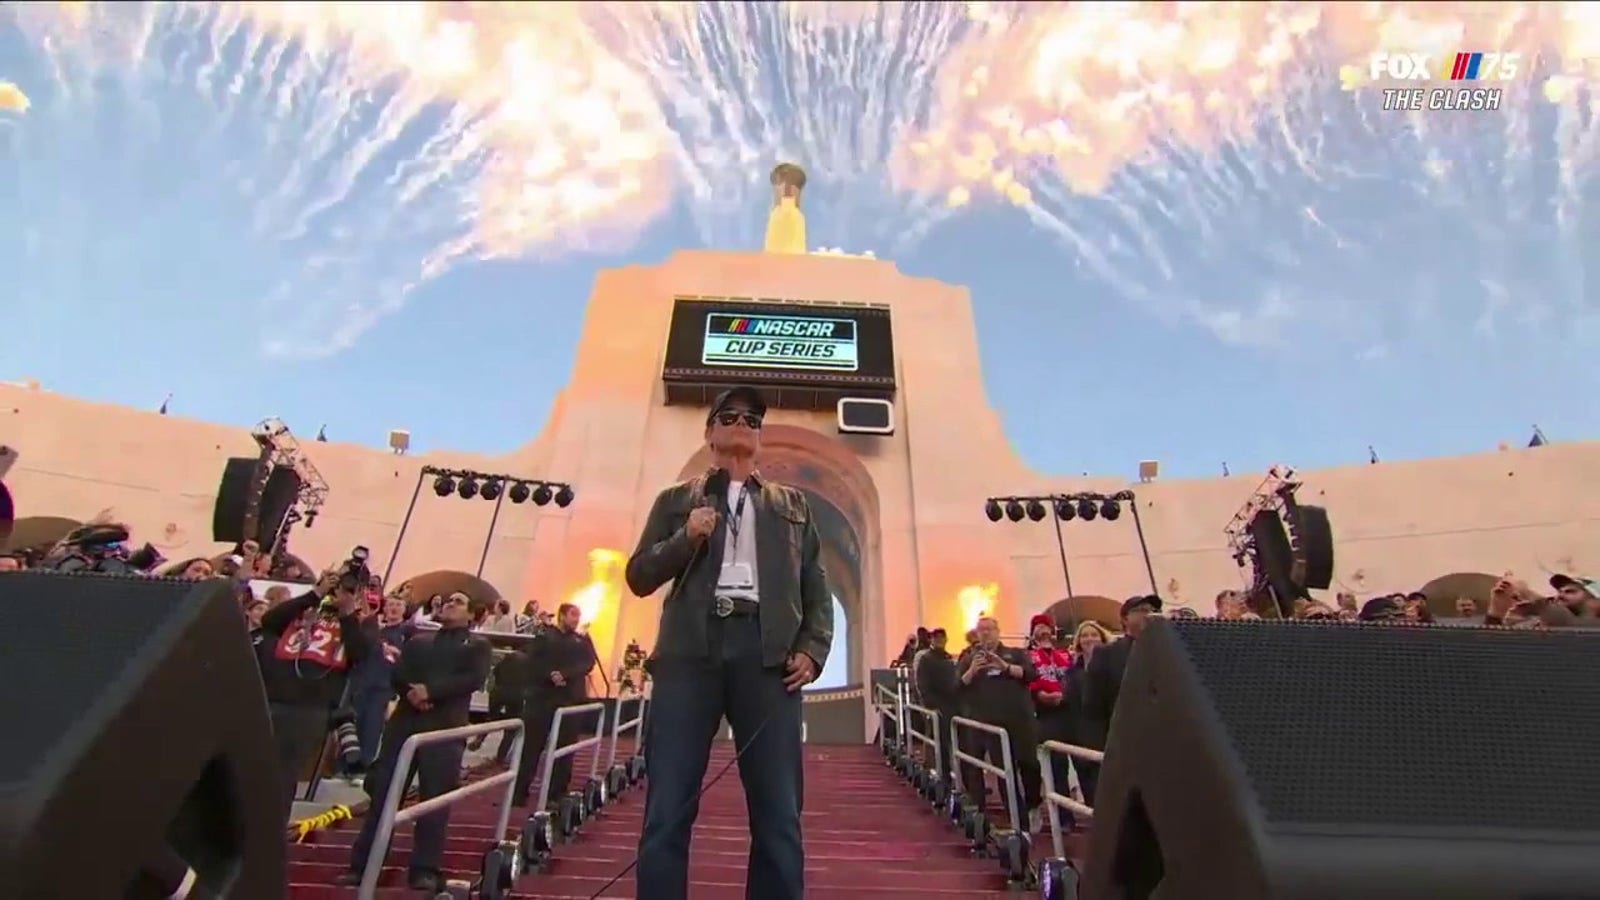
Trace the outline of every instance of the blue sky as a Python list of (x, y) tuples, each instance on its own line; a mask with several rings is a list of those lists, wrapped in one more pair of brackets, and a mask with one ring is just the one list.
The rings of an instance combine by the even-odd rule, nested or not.
[[(1593, 134), (1592, 113), (1575, 109), (1576, 127), (1532, 99), (1512, 113), (1436, 113), (1421, 123), (1375, 112), (1370, 95), (1341, 93), (1325, 66), (1310, 61), (1281, 112), (1206, 155), (1162, 139), (1096, 191), (1065, 192), (1066, 180), (1035, 169), (1035, 214), (983, 196), (934, 222), (891, 184), (887, 155), (813, 164), (808, 206), (813, 242), (891, 257), (905, 272), (971, 287), (987, 388), (1020, 455), (1042, 471), (1134, 476), (1139, 459), (1161, 459), (1168, 477), (1202, 477), (1285, 462), (1303, 468), (1365, 462), (1369, 443), (1388, 460), (1465, 453), (1526, 440), (1536, 422), (1554, 440), (1587, 439), (1600, 432), (1599, 375), (1593, 359), (1600, 290), (1586, 268), (1597, 238), (1592, 140), (1581, 153), (1569, 130)], [(154, 409), (170, 391), (174, 414), (244, 425), (275, 414), (307, 438), (325, 423), (331, 439), (381, 445), (389, 427), (410, 428), (415, 447), (505, 452), (536, 434), (569, 370), (586, 300), (597, 269), (663, 260), (677, 247), (754, 248), (760, 237), (765, 170), (782, 156), (837, 149), (779, 133), (759, 161), (717, 168), (739, 202), (719, 206), (683, 189), (636, 230), (579, 248), (543, 245), (461, 258), (380, 314), (350, 313), (380, 307), (452, 230), (429, 217), (451, 197), (440, 189), (407, 207), (369, 178), (298, 232), (286, 227), (317, 195), (271, 193), (300, 169), (338, 168), (378, 119), (351, 112), (333, 154), (298, 156), (295, 120), (226, 106), (230, 71), (247, 99), (274, 90), (242, 57), (224, 52), (217, 86), (197, 88), (199, 29), (169, 20), (138, 62), (42, 51), (38, 23), (26, 29), (0, 15), (0, 79), (16, 82), (33, 101), (26, 114), (0, 112), (0, 379), (31, 377), (62, 393)], [(448, 129), (446, 109), (425, 106), (380, 156), (393, 166), (417, 157), (432, 132)], [(317, 338), (337, 332), (349, 339), (336, 351)], [(477, 163), (465, 161), (451, 176), (468, 182)]]

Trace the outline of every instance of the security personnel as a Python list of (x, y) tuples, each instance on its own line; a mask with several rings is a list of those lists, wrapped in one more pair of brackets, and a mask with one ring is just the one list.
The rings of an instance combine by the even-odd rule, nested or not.
[[(468, 725), (471, 697), (484, 685), (490, 670), (492, 649), (488, 641), (470, 631), (488, 615), (489, 604), (456, 591), (448, 595), (436, 616), (441, 628), (435, 633), (419, 633), (406, 642), (391, 676), (399, 701), (384, 730), (379, 756), (365, 782), (372, 805), (351, 851), (350, 870), (341, 876), (340, 884), (358, 885), (374, 840), (377, 824), (391, 786), (399, 752), (407, 739), (416, 734)], [(412, 888), (435, 893), (444, 887), (440, 868), (449, 816), (448, 806), (416, 820), (407, 884)], [(467, 741), (460, 739), (425, 745), (416, 751), (414, 762), (420, 797), (426, 801), (458, 788)], [(399, 781), (402, 791), (410, 777), (404, 777)]]
[[(541, 755), (545, 752), (551, 726), (558, 707), (583, 704), (587, 699), (586, 679), (596, 663), (596, 652), (590, 637), (577, 631), (582, 612), (575, 604), (565, 603), (558, 608), (556, 627), (546, 630), (529, 645), (526, 669), (527, 685), (522, 714), (525, 725), (524, 744), (513, 792), (517, 806), (527, 805)], [(555, 761), (549, 786), (544, 792), (547, 802), (558, 799), (566, 793), (571, 776), (572, 758), (569, 754)], [(551, 751), (577, 740), (587, 715), (564, 717), (557, 747), (549, 747)]]

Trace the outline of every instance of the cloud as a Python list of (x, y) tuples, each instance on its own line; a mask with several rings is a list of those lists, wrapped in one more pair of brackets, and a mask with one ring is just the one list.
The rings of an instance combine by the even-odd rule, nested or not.
[(0, 80), (0, 111), (7, 112), (23, 113), (27, 112), (31, 104), (27, 95), (15, 84), (9, 81)]

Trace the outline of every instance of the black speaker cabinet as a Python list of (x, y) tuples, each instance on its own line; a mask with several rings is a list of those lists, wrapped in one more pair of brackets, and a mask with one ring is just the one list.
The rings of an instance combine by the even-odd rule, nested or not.
[(259, 462), (255, 457), (235, 457), (227, 460), (218, 487), (213, 512), (212, 540), (240, 544), (245, 538), (243, 531), (244, 519), (253, 481)]
[(114, 900), (128, 896), (142, 869), (177, 856), (195, 871), (204, 893), (241, 900), (284, 896), (286, 859), (281, 785), (261, 680), (233, 589), (224, 579), (196, 582), (108, 575), (0, 572), (0, 606), (9, 625), (0, 630), (0, 779), (0, 894), (31, 900)]
[(1571, 900), (1600, 898), (1600, 728), (1600, 636), (1593, 632), (1305, 622), (1229, 622), (1179, 619), (1153, 622), (1132, 651), (1110, 729), (1080, 893), (1087, 900), (1222, 900)]

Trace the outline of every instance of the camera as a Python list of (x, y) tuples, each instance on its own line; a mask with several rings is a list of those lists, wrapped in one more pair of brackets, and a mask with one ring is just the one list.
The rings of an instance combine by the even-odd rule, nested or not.
[(44, 562), (43, 567), (61, 572), (90, 571), (111, 574), (133, 574), (141, 570), (129, 562), (129, 555), (125, 543), (129, 537), (128, 528), (115, 524), (92, 524), (79, 527), (70, 533)]
[(368, 567), (369, 551), (365, 546), (357, 546), (352, 549), (349, 557), (342, 565), (339, 572), (338, 590), (348, 592), (353, 592), (365, 588), (371, 580), (371, 573)]

